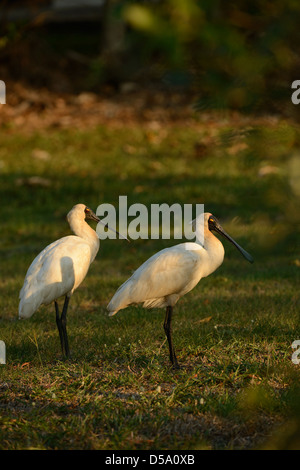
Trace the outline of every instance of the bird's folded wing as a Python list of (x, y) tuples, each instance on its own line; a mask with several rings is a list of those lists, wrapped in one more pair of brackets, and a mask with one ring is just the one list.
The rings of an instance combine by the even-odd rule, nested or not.
[(199, 256), (197, 251), (187, 250), (188, 244), (184, 243), (162, 250), (154, 255), (141, 265), (125, 283), (120, 286), (111, 300), (108, 306), (108, 310), (113, 314), (117, 311), (131, 304), (144, 302), (155, 299), (155, 302), (150, 302), (151, 305), (159, 305), (158, 299), (163, 299), (167, 296), (175, 294), (180, 294), (189, 290), (189, 285), (195, 285), (196, 267), (199, 262)]

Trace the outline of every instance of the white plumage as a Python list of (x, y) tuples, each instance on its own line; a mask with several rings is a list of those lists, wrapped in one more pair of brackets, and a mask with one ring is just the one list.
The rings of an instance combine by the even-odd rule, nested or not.
[(142, 303), (145, 308), (166, 307), (166, 316), (164, 326), (169, 345), (170, 359), (174, 367), (179, 368), (172, 341), (171, 324), (173, 306), (182, 296), (193, 289), (203, 277), (210, 275), (222, 264), (224, 257), (224, 249), (222, 243), (212, 234), (211, 229), (223, 235), (238, 248), (248, 261), (253, 262), (252, 257), (235, 242), (222, 228), (216, 218), (209, 213), (205, 213), (193, 222), (196, 229), (196, 243), (187, 242), (179, 244), (170, 248), (163, 249), (151, 257), (137, 269), (131, 277), (123, 284), (119, 288), (107, 306), (111, 316), (130, 305)]
[[(85, 278), (90, 266), (94, 259), (99, 249), (99, 239), (95, 231), (86, 223), (85, 218), (90, 219), (100, 222), (97, 216), (87, 207), (83, 204), (76, 204), (67, 215), (67, 219), (71, 229), (76, 235), (67, 236), (60, 239), (47, 246), (34, 260), (31, 264), (27, 272), (23, 286), (20, 292), (19, 314), (19, 318), (29, 318), (42, 304), (47, 305), (54, 301), (56, 312), (56, 319), (60, 337), (62, 349), (69, 357), (69, 352), (66, 328), (66, 316), (69, 299), (75, 290)], [(56, 300), (65, 295), (65, 302), (61, 318), (58, 313), (58, 307)]]
[[(19, 318), (29, 318), (42, 304), (47, 305), (56, 299), (65, 295), (71, 296), (74, 291), (81, 283), (85, 277), (92, 260), (92, 253), (89, 245), (86, 241), (74, 236), (68, 236), (56, 241), (44, 249), (35, 259), (32, 263), (27, 272), (23, 287), (20, 292)], [(76, 271), (73, 269), (76, 265)]]
[[(194, 243), (183, 243), (172, 247), (164, 249), (155, 254), (140, 266), (134, 273), (117, 291), (110, 302), (108, 308), (111, 316), (131, 304), (143, 303), (143, 307), (148, 308), (159, 307), (174, 306), (181, 296), (190, 291), (199, 281), (205, 275), (211, 274), (205, 268), (205, 263), (201, 262), (206, 257), (207, 253), (201, 246)], [(223, 259), (224, 253), (223, 245), (219, 242), (220, 260), (220, 265)]]

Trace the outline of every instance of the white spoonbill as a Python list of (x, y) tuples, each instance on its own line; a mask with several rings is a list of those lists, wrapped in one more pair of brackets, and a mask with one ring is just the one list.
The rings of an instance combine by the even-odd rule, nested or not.
[(145, 308), (167, 308), (164, 323), (164, 328), (169, 347), (170, 360), (174, 368), (179, 368), (173, 344), (171, 327), (173, 308), (179, 298), (194, 288), (202, 278), (211, 274), (222, 264), (224, 257), (224, 248), (219, 239), (213, 235), (212, 230), (226, 237), (238, 249), (249, 262), (253, 263), (253, 258), (225, 232), (216, 218), (211, 213), (204, 213), (193, 221), (196, 238), (196, 242), (185, 242), (162, 250), (151, 257), (139, 267), (127, 281), (120, 286), (107, 306), (111, 316), (130, 305), (142, 303)]
[[(67, 219), (71, 229), (75, 235), (66, 236), (56, 241), (49, 245), (34, 259), (27, 272), (23, 286), (20, 292), (19, 314), (19, 318), (29, 318), (42, 304), (47, 305), (54, 301), (56, 314), (56, 321), (63, 355), (70, 356), (66, 326), (66, 318), (69, 301), (72, 294), (85, 278), (91, 264), (95, 258), (98, 251), (100, 243), (96, 232), (87, 224), (86, 219), (90, 219), (102, 223), (92, 210), (83, 204), (76, 204), (67, 215)], [(57, 299), (65, 295), (65, 299), (62, 312), (60, 317), (57, 300)]]

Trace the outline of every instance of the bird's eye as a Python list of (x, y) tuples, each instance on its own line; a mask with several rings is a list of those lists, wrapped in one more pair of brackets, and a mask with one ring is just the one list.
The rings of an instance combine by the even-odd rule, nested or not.
[(90, 209), (89, 208), (85, 208), (85, 213), (89, 213), (90, 211)]

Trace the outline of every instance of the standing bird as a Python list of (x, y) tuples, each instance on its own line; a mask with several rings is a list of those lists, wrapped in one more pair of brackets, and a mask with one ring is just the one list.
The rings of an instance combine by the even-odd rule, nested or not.
[(139, 267), (127, 281), (120, 286), (107, 306), (110, 316), (114, 315), (120, 310), (132, 304), (143, 303), (144, 308), (166, 308), (164, 327), (169, 347), (170, 360), (174, 368), (179, 368), (173, 344), (171, 327), (173, 308), (179, 298), (194, 288), (202, 278), (211, 274), (222, 264), (224, 257), (224, 248), (219, 239), (213, 235), (212, 231), (219, 233), (233, 243), (236, 247), (249, 262), (253, 263), (253, 258), (225, 232), (216, 218), (211, 213), (204, 213), (192, 221), (196, 238), (196, 242), (186, 242), (160, 251), (151, 257)]
[[(42, 304), (47, 305), (54, 301), (56, 314), (56, 322), (59, 334), (63, 356), (70, 357), (66, 325), (66, 318), (69, 301), (71, 296), (75, 290), (83, 281), (99, 249), (100, 242), (97, 233), (90, 227), (86, 221), (88, 219), (102, 223), (92, 210), (83, 204), (76, 204), (67, 215), (67, 219), (71, 229), (76, 234), (61, 238), (49, 245), (34, 259), (27, 272), (23, 286), (20, 292), (19, 314), (19, 318), (30, 318), (33, 314)], [(57, 300), (57, 299), (65, 295), (65, 299), (62, 312), (60, 317)]]

